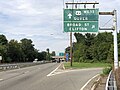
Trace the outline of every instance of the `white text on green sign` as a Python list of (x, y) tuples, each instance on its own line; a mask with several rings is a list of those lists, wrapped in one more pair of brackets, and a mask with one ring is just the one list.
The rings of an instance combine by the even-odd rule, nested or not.
[(64, 21), (98, 21), (98, 9), (65, 9), (64, 12)]
[(98, 21), (94, 22), (85, 21), (87, 22), (82, 21), (84, 22), (64, 22), (64, 31), (67, 32), (97, 32), (98, 30)]

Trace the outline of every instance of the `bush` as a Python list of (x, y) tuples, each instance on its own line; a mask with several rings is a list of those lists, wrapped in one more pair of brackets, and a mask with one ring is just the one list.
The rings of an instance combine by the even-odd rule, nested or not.
[(9, 57), (6, 57), (8, 58), (4, 61), (5, 63), (9, 63), (13, 60)]
[(108, 67), (107, 67), (103, 69), (103, 73), (104, 75), (108, 75), (112, 69), (112, 67), (110, 66)]

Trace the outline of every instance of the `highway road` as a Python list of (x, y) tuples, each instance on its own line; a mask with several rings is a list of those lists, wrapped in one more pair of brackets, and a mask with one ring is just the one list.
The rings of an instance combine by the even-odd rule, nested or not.
[(46, 76), (55, 69), (60, 64), (56, 63), (50, 63), (48, 64), (39, 65), (35, 66), (29, 67), (17, 69), (8, 71), (0, 72), (0, 90), (80, 90), (87, 81), (91, 78), (97, 74), (101, 72), (101, 69), (87, 69), (71, 71), (72, 72), (66, 72), (64, 73), (51, 76)]

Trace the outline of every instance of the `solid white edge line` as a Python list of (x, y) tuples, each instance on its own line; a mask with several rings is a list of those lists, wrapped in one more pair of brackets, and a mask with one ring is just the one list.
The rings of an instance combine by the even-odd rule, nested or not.
[(98, 74), (96, 75), (87, 81), (87, 83), (79, 90), (84, 90), (84, 89), (88, 84), (91, 80), (100, 75)]
[(60, 67), (62, 63), (60, 65), (50, 73), (46, 76), (51, 76), (52, 74), (53, 73)]

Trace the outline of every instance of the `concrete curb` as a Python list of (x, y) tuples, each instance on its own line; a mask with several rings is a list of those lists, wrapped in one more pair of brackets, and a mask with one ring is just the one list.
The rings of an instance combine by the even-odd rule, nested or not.
[(99, 77), (93, 84), (91, 88), (91, 90), (95, 90), (100, 83), (101, 81), (101, 76), (99, 76)]

